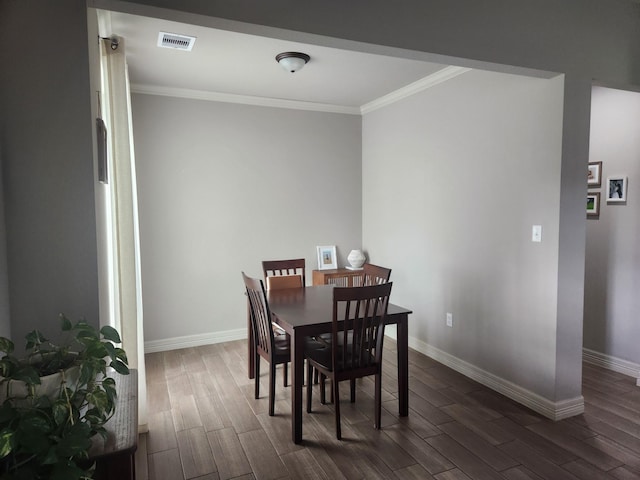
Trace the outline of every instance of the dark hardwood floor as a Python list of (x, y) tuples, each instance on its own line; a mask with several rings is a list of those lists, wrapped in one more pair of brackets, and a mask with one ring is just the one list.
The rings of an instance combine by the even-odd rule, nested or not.
[(587, 364), (584, 365), (583, 393), (586, 401), (585, 414), (555, 423), (413, 350), (410, 354), (410, 417), (397, 418), (395, 350), (394, 341), (386, 341), (383, 386), (383, 430), (373, 430), (373, 380), (359, 381), (356, 404), (348, 403), (348, 385), (342, 386), (343, 442), (335, 439), (333, 406), (319, 404), (319, 395), (314, 392), (314, 413), (303, 415), (304, 445), (293, 445), (290, 436), (290, 389), (282, 386), (282, 367), (278, 368), (275, 417), (268, 417), (267, 374), (261, 376), (261, 399), (253, 399), (253, 382), (246, 375), (246, 342), (240, 341), (146, 355), (149, 408), (149, 434), (142, 435), (137, 458), (138, 479), (162, 480), (199, 479), (414, 479), (459, 480), (505, 479), (510, 480), (640, 479), (640, 389), (633, 378)]

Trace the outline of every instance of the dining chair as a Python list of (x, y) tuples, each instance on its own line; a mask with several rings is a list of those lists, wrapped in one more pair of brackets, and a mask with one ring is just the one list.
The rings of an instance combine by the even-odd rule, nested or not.
[[(361, 281), (356, 286), (367, 286), (381, 284), (389, 282), (391, 273), (391, 269), (367, 263), (363, 265)], [(317, 336), (319, 340), (328, 343), (331, 341), (331, 335), (328, 333)], [(339, 285), (343, 287), (348, 285)], [(356, 389), (354, 383), (354, 387), (352, 390)], [(352, 396), (354, 395), (354, 391), (352, 391)]]
[(250, 315), (253, 329), (255, 352), (255, 398), (259, 399), (260, 367), (260, 357), (264, 358), (270, 363), (269, 376), (269, 415), (273, 417), (275, 406), (275, 387), (276, 367), (279, 363), (284, 365), (285, 387), (287, 375), (287, 367), (290, 360), (290, 340), (288, 335), (274, 335), (271, 312), (268, 303), (265, 289), (262, 280), (249, 277), (242, 272), (243, 278), (250, 307)]
[[(270, 277), (298, 275), (302, 278), (302, 286), (306, 286), (305, 271), (305, 258), (300, 259), (270, 260), (262, 261), (263, 272), (265, 281), (267, 284), (267, 289), (269, 289)], [(284, 331), (278, 326), (274, 324), (275, 332), (278, 335), (285, 335)], [(284, 385), (286, 388), (288, 375), (285, 374), (284, 381)], [(274, 281), (277, 285), (281, 285), (278, 281)], [(285, 286), (281, 286), (278, 288), (289, 288)], [(290, 278), (285, 281), (292, 281)]]
[[(302, 275), (275, 275), (266, 277), (267, 285), (267, 290), (298, 288), (302, 288), (303, 284)], [(305, 340), (306, 348), (320, 348), (325, 346), (314, 338)], [(274, 330), (274, 332), (285, 335), (287, 334), (276, 324), (272, 322)], [(314, 370), (314, 383), (318, 383), (318, 372)], [(287, 374), (286, 363), (285, 365), (285, 381), (284, 386), (287, 387)]]
[(391, 273), (391, 269), (368, 263), (363, 264), (363, 280), (362, 285), (366, 286), (371, 285), (381, 284), (389, 282), (390, 277)]
[[(264, 277), (266, 280), (267, 290), (294, 288), (303, 288), (303, 282), (302, 275), (272, 275)], [(278, 334), (285, 334), (284, 330), (272, 321), (274, 330)], [(287, 380), (285, 375), (285, 386), (287, 386)]]
[[(374, 424), (376, 429), (380, 429), (381, 421), (381, 393), (382, 355), (384, 332), (384, 323), (391, 291), (392, 282), (382, 284), (360, 287), (333, 288), (333, 309), (331, 343), (322, 349), (311, 350), (305, 353), (307, 361), (307, 376), (311, 375), (312, 368), (316, 369), (324, 376), (331, 380), (336, 421), (336, 438), (341, 439), (339, 383), (345, 380), (353, 380), (375, 374), (375, 403)], [(307, 382), (307, 412), (311, 414), (312, 396), (312, 384)], [(325, 388), (321, 383), (321, 389)], [(349, 336), (352, 340), (348, 341)]]
[(302, 287), (306, 286), (305, 265), (305, 258), (299, 259), (272, 260), (262, 261), (262, 264), (265, 280), (272, 276), (276, 276), (301, 275), (302, 279)]

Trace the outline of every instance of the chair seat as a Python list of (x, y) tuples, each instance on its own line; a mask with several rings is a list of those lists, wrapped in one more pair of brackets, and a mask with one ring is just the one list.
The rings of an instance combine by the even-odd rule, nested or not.
[[(332, 339), (332, 334), (330, 333), (323, 333), (325, 334), (318, 335), (315, 339), (326, 344), (327, 345), (331, 345)], [(352, 332), (348, 332), (347, 337), (347, 341), (349, 345), (350, 343), (351, 345), (353, 336)], [(337, 342), (338, 340), (338, 345), (343, 345), (343, 337), (342, 335), (338, 335)]]
[[(321, 367), (329, 371), (333, 371), (332, 354), (332, 345), (324, 345), (323, 347), (310, 350), (305, 353), (308, 358), (319, 365)], [(350, 354), (346, 359), (345, 368), (351, 370), (355, 368), (360, 368), (360, 366), (367, 367), (375, 366), (375, 357), (369, 353), (365, 353), (368, 358), (364, 358), (355, 365), (354, 366)], [(343, 363), (341, 357), (337, 358), (338, 366), (337, 370), (341, 372), (342, 368), (341, 366)]]

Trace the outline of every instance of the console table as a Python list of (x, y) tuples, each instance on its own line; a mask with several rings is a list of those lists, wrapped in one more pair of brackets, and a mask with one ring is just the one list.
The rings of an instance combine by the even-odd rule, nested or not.
[(107, 439), (103, 440), (101, 436), (97, 435), (92, 438), (92, 446), (89, 452), (89, 461), (96, 461), (95, 480), (135, 480), (135, 460), (134, 455), (137, 448), (138, 434), (138, 401), (137, 397), (138, 385), (138, 371), (132, 368), (129, 375), (122, 375), (115, 373), (111, 376), (115, 378), (117, 395), (115, 413), (105, 425), (107, 432)]
[(347, 287), (360, 286), (363, 272), (362, 270), (352, 270), (344, 268), (339, 269), (317, 270), (312, 270), (312, 282), (313, 286), (330, 284), (342, 287)]

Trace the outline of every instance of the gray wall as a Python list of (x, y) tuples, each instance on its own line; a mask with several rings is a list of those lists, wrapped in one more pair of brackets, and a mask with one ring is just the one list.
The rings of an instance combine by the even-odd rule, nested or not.
[(20, 343), (26, 332), (38, 326), (48, 334), (58, 330), (57, 314), (63, 311), (73, 318), (83, 316), (92, 323), (98, 323), (98, 299), (92, 129), (94, 124), (91, 114), (88, 59), (86, 2), (79, 0), (64, 0), (53, 2), (3, 0), (0, 4), (0, 139), (2, 154), (12, 336)]
[(348, 252), (361, 244), (361, 118), (357, 116), (260, 107), (135, 94), (132, 101), (138, 185), (145, 335), (146, 341), (246, 328), (246, 309), (240, 272), (262, 277), (261, 260), (304, 257), (307, 265), (307, 282), (311, 283), (311, 270), (317, 268), (316, 245), (337, 245), (340, 264), (344, 266)]
[[(316, 41), (340, 46), (339, 38), (414, 50), (405, 54), (423, 58), (433, 53), (570, 73), (565, 91), (562, 170), (561, 177), (558, 301), (560, 337), (571, 345), (569, 355), (574, 356), (574, 344), (581, 341), (584, 246), (584, 198), (587, 186), (580, 187), (588, 151), (589, 95), (585, 93), (592, 79), (616, 83), (640, 85), (640, 5), (630, 0), (543, 0), (537, 2), (489, 0), (406, 0), (398, 2), (356, 0), (348, 3), (332, 0), (316, 4), (290, 0), (225, 2), (161, 0), (136, 0), (142, 3), (254, 23), (254, 30), (270, 31), (269, 26), (327, 36), (322, 38), (291, 32), (279, 32), (289, 38)], [(91, 137), (93, 122), (91, 118), (85, 1), (77, 0), (0, 0), (0, 140), (3, 152), (11, 312), (15, 335), (20, 337), (26, 328), (45, 326), (60, 309), (92, 319), (98, 312), (97, 273)], [(125, 9), (139, 8), (135, 3), (106, 0), (90, 0), (90, 4)], [(15, 48), (14, 36), (21, 38), (20, 48)], [(563, 343), (557, 343), (557, 353), (562, 351)], [(216, 20), (200, 17), (203, 23)]]
[(10, 320), (9, 297), (8, 272), (7, 267), (6, 244), (6, 231), (5, 212), (2, 177), (2, 146), (0, 143), (0, 336), (10, 338), (11, 330)]
[[(119, 9), (143, 11), (138, 5), (145, 5), (256, 24), (263, 33), (271, 26), (291, 31), (278, 33), (294, 37), (300, 32), (393, 47), (467, 59), (560, 72), (569, 72), (603, 80), (640, 84), (640, 67), (635, 59), (640, 58), (640, 5), (632, 0), (538, 0), (534, 2), (522, 0), (402, 0), (395, 2), (384, 0), (354, 0), (347, 3), (340, 0), (329, 0), (319, 3), (290, 0), (242, 0), (230, 2), (163, 0), (91, 0), (95, 4)], [(156, 14), (176, 17), (172, 12), (158, 10)], [(236, 28), (227, 22), (219, 22), (222, 28)], [(208, 24), (208, 18), (190, 18)], [(328, 37), (317, 41), (332, 42)], [(183, 20), (189, 19), (189, 15), (182, 15)]]
[[(556, 349), (560, 176), (563, 77), (547, 80), (479, 71), (472, 71), (390, 106), (365, 115), (363, 124), (363, 243), (373, 262), (393, 266), (394, 300), (413, 309), (409, 333), (416, 339), (548, 399), (556, 401)], [(533, 224), (543, 225), (543, 242), (531, 242)], [(579, 370), (569, 393), (564, 399), (580, 395)], [(445, 326), (446, 312), (453, 313), (453, 329)]]
[[(587, 237), (585, 290), (584, 347), (620, 359), (640, 364), (640, 352), (638, 348), (640, 299), (637, 288), (640, 283), (640, 249), (638, 242), (640, 235), (640, 196), (639, 192), (640, 164), (640, 93), (594, 86), (592, 101), (590, 161), (602, 161), (603, 187), (589, 191), (600, 191), (602, 203), (599, 218), (587, 220)], [(628, 176), (627, 204), (606, 204), (606, 176), (619, 174)]]

